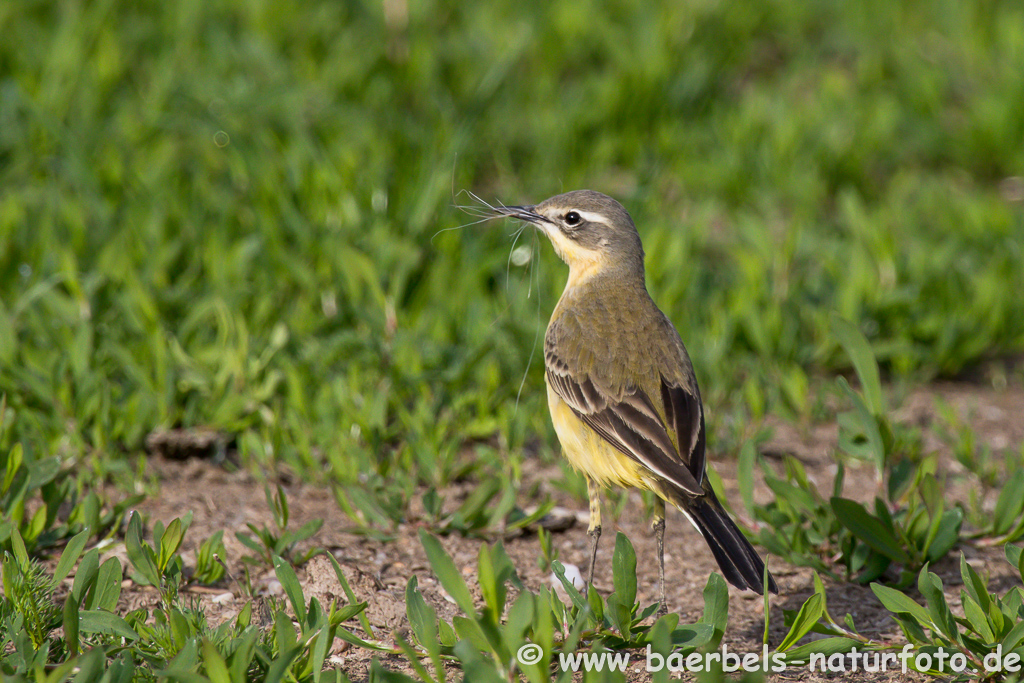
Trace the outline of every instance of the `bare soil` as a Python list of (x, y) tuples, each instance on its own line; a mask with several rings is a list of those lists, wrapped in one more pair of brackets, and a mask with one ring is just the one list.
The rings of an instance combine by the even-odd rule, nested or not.
[[(178, 452), (175, 458), (152, 457), (150, 473), (160, 480), (160, 493), (138, 506), (151, 519), (168, 521), (191, 510), (195, 517), (184, 546), (187, 564), (197, 544), (217, 530), (225, 530), (226, 560), (236, 580), (211, 588), (195, 588), (192, 594), (204, 604), (211, 624), (234, 617), (247, 600), (238, 579), (243, 575), (241, 557), (248, 552), (233, 535), (247, 530), (245, 523), (273, 527), (261, 484), (248, 472), (230, 472), (201, 458), (182, 459)], [(339, 560), (359, 600), (367, 600), (369, 620), (387, 642), (407, 628), (403, 595), (407, 579), (414, 573), (426, 598), (449, 620), (457, 611), (432, 575), (414, 525), (400, 526), (393, 541), (381, 542), (345, 531), (351, 525), (327, 489), (298, 482), (285, 485), (295, 528), (310, 519), (324, 519), (323, 529), (308, 543), (328, 549)], [(1024, 389), (1014, 385), (998, 391), (972, 384), (937, 384), (907, 396), (897, 414), (900, 420), (920, 426), (924, 433), (926, 450), (941, 452), (953, 499), (963, 501), (978, 481), (951, 458), (936, 409), (937, 397), (952, 406), (994, 452), (1018, 452), (1024, 440)], [(694, 622), (703, 614), (702, 591), (710, 572), (717, 569), (701, 538), (680, 513), (670, 509), (666, 533), (666, 577), (669, 609), (680, 613), (680, 623)], [(655, 544), (638, 495), (633, 492), (619, 519), (610, 521), (606, 505), (605, 533), (597, 558), (596, 585), (600, 591), (611, 591), (611, 557), (616, 530), (627, 534), (637, 550), (641, 602), (654, 602), (657, 591)], [(773, 424), (774, 436), (764, 449), (769, 458), (788, 453), (799, 458), (822, 491), (828, 491), (834, 474), (835, 423), (802, 428), (779, 422)], [(880, 641), (900, 641), (899, 630), (866, 586), (827, 582), (829, 610), (838, 617), (850, 612), (860, 632)], [(559, 469), (530, 459), (525, 466), (528, 478), (579, 519), (571, 528), (555, 534), (554, 545), (562, 562), (587, 569), (586, 506), (546, 482), (558, 477)], [(762, 599), (754, 594), (732, 590), (726, 645), (734, 652), (760, 652), (763, 623)], [(781, 593), (772, 599), (770, 639), (776, 645), (785, 634), (781, 608), (796, 610), (812, 591), (811, 571), (771, 560)], [(534, 589), (552, 580), (539, 566), (540, 547), (535, 534), (505, 540), (505, 547), (525, 584)], [(321, 556), (299, 571), (307, 596), (346, 601), (328, 561)], [(1012, 585), (1002, 548), (966, 546), (961, 549), (981, 575), (989, 575), (1000, 592)], [(781, 680), (819, 680), (888, 681), (923, 680), (927, 677), (899, 672), (824, 674), (793, 667), (776, 677)], [(330, 663), (345, 670), (354, 681), (365, 680), (373, 653), (337, 642)], [(480, 540), (452, 536), (441, 540), (473, 587)], [(864, 468), (847, 471), (846, 495), (868, 501), (875, 493), (873, 474)], [(932, 568), (942, 577), (953, 609), (959, 605), (958, 552)], [(126, 608), (157, 605), (156, 591), (126, 581), (122, 599)], [(739, 509), (734, 461), (712, 462), (724, 480), (734, 509)], [(264, 570), (251, 577), (257, 594), (282, 594), (271, 570)], [(381, 656), (384, 666), (404, 668), (401, 658)], [(629, 680), (648, 680), (648, 674), (630, 670)], [(763, 501), (770, 496), (765, 489), (756, 492)]]

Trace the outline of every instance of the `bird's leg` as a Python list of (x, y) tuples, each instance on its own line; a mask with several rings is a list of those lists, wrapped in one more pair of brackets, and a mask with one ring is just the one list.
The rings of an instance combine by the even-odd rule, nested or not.
[(587, 533), (590, 540), (590, 562), (588, 584), (588, 595), (593, 585), (598, 543), (602, 532), (601, 519), (600, 488), (593, 480), (588, 477), (587, 483), (589, 503), (590, 519)]
[(655, 534), (656, 540), (659, 565), (660, 605), (657, 612), (656, 618), (667, 615), (667, 605), (665, 589), (664, 539), (665, 525), (665, 502), (662, 498), (655, 496), (654, 509), (652, 523), (652, 528)]

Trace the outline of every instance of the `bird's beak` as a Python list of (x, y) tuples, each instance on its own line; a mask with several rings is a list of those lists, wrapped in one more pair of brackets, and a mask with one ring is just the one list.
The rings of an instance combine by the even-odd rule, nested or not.
[(536, 205), (530, 206), (498, 206), (493, 209), (496, 214), (518, 219), (535, 224), (539, 224), (547, 222), (547, 218), (535, 211)]

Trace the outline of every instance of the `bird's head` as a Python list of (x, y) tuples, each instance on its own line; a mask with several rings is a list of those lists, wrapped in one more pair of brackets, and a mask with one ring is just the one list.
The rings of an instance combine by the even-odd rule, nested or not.
[(589, 190), (579, 190), (557, 195), (533, 206), (521, 206), (495, 207), (496, 213), (529, 222), (542, 231), (550, 240), (560, 258), (570, 266), (570, 281), (580, 281), (595, 273), (609, 271), (625, 271), (643, 276), (644, 253), (637, 230), (629, 214), (619, 202), (604, 194)]

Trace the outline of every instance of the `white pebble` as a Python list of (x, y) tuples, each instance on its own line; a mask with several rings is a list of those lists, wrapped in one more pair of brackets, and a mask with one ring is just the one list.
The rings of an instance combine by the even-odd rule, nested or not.
[[(577, 589), (582, 590), (586, 585), (578, 566), (571, 564), (564, 564), (565, 576)], [(553, 587), (557, 589), (562, 588), (562, 584), (556, 574), (552, 573), (550, 576), (550, 581)]]

